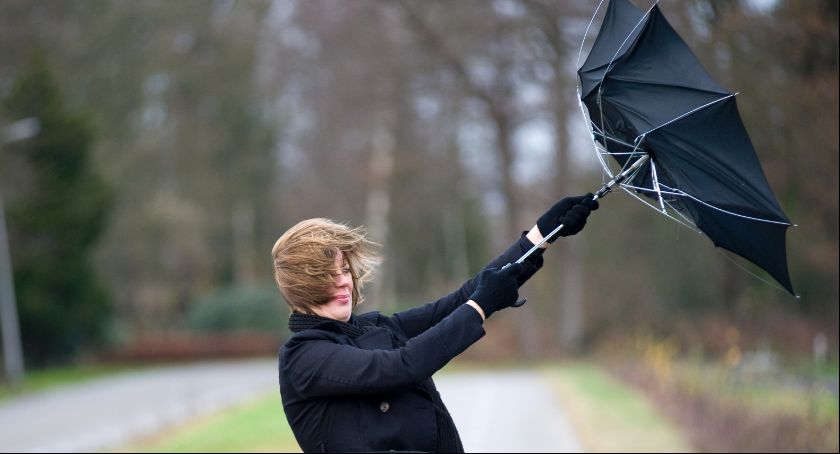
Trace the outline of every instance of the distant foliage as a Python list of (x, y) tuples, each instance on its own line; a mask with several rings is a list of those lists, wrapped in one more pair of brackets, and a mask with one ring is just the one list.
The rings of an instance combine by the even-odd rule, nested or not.
[(284, 333), (288, 312), (276, 291), (236, 286), (226, 288), (198, 301), (192, 305), (187, 317), (187, 327), (192, 330), (213, 333), (228, 333), (232, 332), (249, 333)]
[(30, 64), (19, 74), (5, 103), (4, 117), (14, 119), (35, 117), (41, 126), (36, 137), (4, 146), (3, 152), (16, 160), (28, 177), (24, 186), (15, 188), (16, 196), (8, 200), (7, 219), (22, 338), (26, 361), (32, 365), (69, 360), (82, 350), (93, 346), (102, 340), (104, 327), (111, 315), (110, 297), (95, 272), (92, 262), (94, 248), (106, 225), (112, 199), (110, 189), (92, 166), (90, 152), (95, 135), (85, 115), (67, 106), (45, 61), (35, 57)]
[[(271, 283), (270, 248), (279, 236), (300, 220), (319, 216), (366, 227), (386, 259), (360, 310), (392, 311), (445, 295), (478, 270), (559, 198), (597, 189), (604, 181), (577, 103), (575, 70), (579, 53), (586, 58), (606, 8), (605, 1), (580, 48), (597, 3), (590, 0), (529, 0), (485, 2), (288, 0), (279, 2), (7, 0), (0, 2), (0, 103), (5, 101), (33, 43), (41, 43), (68, 102), (89, 111), (97, 126), (95, 160), (116, 193), (111, 219), (98, 246), (96, 268), (114, 294), (116, 336), (155, 336), (182, 322), (206, 289), (244, 283)], [(779, 352), (810, 355), (813, 338), (825, 336), (829, 356), (838, 352), (838, 52), (838, 1), (726, 1), (690, 0), (657, 3), (715, 80), (738, 95), (738, 107), (770, 185), (788, 217), (799, 226), (787, 232), (789, 270), (800, 301), (762, 281), (767, 276), (744, 261), (724, 256), (707, 238), (661, 216), (620, 191), (606, 198), (581, 234), (555, 243), (545, 255), (545, 267), (525, 285), (529, 306), (499, 318), (513, 336), (499, 352), (572, 351), (643, 330), (674, 339), (682, 350), (719, 351), (718, 326), (738, 328), (745, 349), (768, 345)], [(29, 198), (29, 163), (19, 172), (15, 160), (25, 157), (3, 145), (0, 179), (4, 201)], [(0, 110), (0, 126), (22, 117)], [(12, 251), (34, 248), (17, 237)], [(645, 9), (654, 2), (632, 0)], [(57, 160), (53, 168), (71, 169)]]

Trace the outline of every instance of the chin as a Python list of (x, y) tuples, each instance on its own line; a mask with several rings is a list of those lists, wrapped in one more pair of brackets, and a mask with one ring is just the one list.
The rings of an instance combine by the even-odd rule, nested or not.
[(352, 309), (346, 309), (342, 308), (342, 309), (335, 312), (334, 311), (335, 318), (343, 321), (347, 321), (350, 317), (352, 313)]

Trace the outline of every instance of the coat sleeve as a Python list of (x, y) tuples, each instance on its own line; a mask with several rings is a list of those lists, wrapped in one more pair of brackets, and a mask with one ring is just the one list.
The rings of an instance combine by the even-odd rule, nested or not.
[[(411, 338), (423, 332), (436, 324), (458, 307), (466, 302), (477, 286), (477, 275), (465, 282), (459, 289), (436, 301), (429, 303), (404, 311), (395, 314), (388, 319), (395, 324), (405, 333), (407, 337)], [(500, 268), (509, 263), (513, 263), (532, 247), (533, 243), (523, 233), (519, 240), (483, 268)], [(543, 266), (542, 249), (537, 249), (524, 263), (523, 271), (518, 278), (520, 287)]]
[(410, 340), (402, 348), (368, 350), (322, 338), (305, 340), (296, 343), (285, 351), (281, 363), (281, 372), (303, 398), (355, 395), (386, 392), (411, 386), (428, 378), (484, 335), (481, 316), (472, 308), (464, 305), (432, 328)]

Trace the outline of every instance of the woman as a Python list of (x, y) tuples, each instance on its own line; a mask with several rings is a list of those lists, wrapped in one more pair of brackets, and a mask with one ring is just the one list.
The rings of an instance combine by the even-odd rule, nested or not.
[(272, 251), (276, 282), (291, 310), (289, 325), (292, 335), (280, 350), (279, 369), (280, 392), (286, 416), (298, 442), (305, 452), (362, 452), (379, 451), (464, 452), (455, 425), (433, 383), (432, 375), (484, 335), (483, 322), (494, 312), (511, 306), (517, 301), (518, 288), (542, 266), (542, 249), (531, 255), (525, 262), (501, 269), (504, 265), (514, 262), (560, 224), (565, 224), (558, 236), (574, 235), (582, 229), (590, 212), (598, 208), (598, 203), (589, 195), (562, 199), (542, 215), (531, 230), (456, 291), (438, 300), (388, 317), (376, 312), (353, 315), (353, 309), (363, 302), (362, 287), (369, 280), (378, 261), (362, 231), (324, 219), (311, 219), (298, 223), (279, 238)]

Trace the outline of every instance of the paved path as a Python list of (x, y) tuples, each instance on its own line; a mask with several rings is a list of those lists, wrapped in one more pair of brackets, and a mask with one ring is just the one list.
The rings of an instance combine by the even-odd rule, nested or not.
[[(0, 452), (88, 452), (112, 448), (139, 436), (148, 435), (249, 398), (277, 392), (276, 360), (214, 362), (126, 373), (0, 402)], [(461, 434), (467, 452), (573, 452), (582, 450), (563, 412), (538, 373), (527, 371), (484, 371), (479, 372), (440, 374), (435, 380)]]
[(516, 371), (493, 371), (477, 373), (451, 374), (436, 376), (435, 381), (461, 435), (466, 452), (581, 452), (582, 448), (564, 411), (558, 404), (543, 378), (536, 372), (526, 370)]
[(225, 361), (156, 369), (125, 373), (14, 399), (0, 403), (0, 452), (90, 452), (115, 446), (142, 435), (148, 435), (177, 424), (257, 395), (263, 395), (277, 389), (277, 360), (259, 360), (255, 361)]

